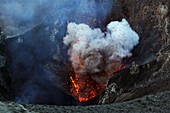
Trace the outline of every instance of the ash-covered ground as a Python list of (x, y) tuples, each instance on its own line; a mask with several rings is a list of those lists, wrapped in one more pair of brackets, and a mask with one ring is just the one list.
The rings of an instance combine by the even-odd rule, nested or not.
[[(140, 37), (139, 45), (132, 51), (133, 55), (129, 58), (124, 58), (123, 62), (126, 67), (111, 76), (107, 83), (107, 87), (103, 93), (97, 98), (91, 102), (85, 104), (85, 105), (92, 104), (108, 104), (106, 105), (96, 105), (84, 107), (74, 106), (76, 107), (62, 107), (46, 105), (24, 105), (24, 106), (8, 103), (1, 103), (0, 111), (4, 112), (11, 111), (25, 112), (32, 111), (45, 113), (60, 112), (105, 112), (109, 113), (116, 112), (129, 112), (133, 113), (138, 112), (154, 113), (159, 112), (168, 113), (170, 108), (169, 100), (170, 100), (169, 92), (170, 88), (170, 51), (169, 28), (170, 17), (169, 8), (170, 2), (167, 0), (145, 0), (141, 1), (137, 0), (118, 0), (113, 5), (110, 12), (97, 17), (92, 13), (81, 15), (81, 11), (75, 13), (71, 6), (76, 6), (73, 2), (69, 9), (72, 11), (72, 15), (68, 12), (64, 15), (59, 15), (66, 19), (70, 18), (74, 21), (83, 20), (83, 22), (94, 27), (104, 28), (111, 20), (120, 20), (125, 17), (133, 29), (137, 32)], [(56, 22), (50, 18), (56, 17), (56, 13), (48, 16), (46, 14), (43, 16), (47, 16), (47, 20), (40, 24), (34, 21), (36, 23), (31, 23), (27, 32), (20, 29), (22, 33), (5, 28), (8, 23), (1, 22), (2, 30), (11, 37), (15, 37), (4, 41), (5, 34), (1, 33), (1, 37), (2, 41), (1, 46), (1, 72), (0, 79), (1, 83), (0, 96), (2, 100), (12, 100), (21, 103), (32, 103), (66, 105), (83, 105), (76, 101), (69, 95), (67, 95), (66, 91), (61, 87), (67, 78), (67, 77), (55, 76), (60, 75), (68, 74), (68, 71), (64, 71), (68, 68), (66, 57), (68, 57), (67, 52), (67, 47), (62, 48), (63, 46), (62, 39), (65, 35), (67, 20), (65, 23), (59, 24), (57, 28), (48, 22)], [(57, 34), (56, 29), (63, 32), (57, 35), (57, 38), (50, 34)], [(95, 14), (100, 15), (100, 10)], [(1, 18), (0, 20), (4, 18), (3, 12)], [(102, 19), (104, 15), (107, 19)], [(96, 0), (94, 3), (101, 2)], [(18, 25), (16, 22), (13, 26)], [(14, 36), (19, 33), (21, 35)], [(60, 48), (55, 50), (52, 48)], [(111, 4), (111, 1), (107, 2)], [(21, 18), (25, 19), (25, 16)], [(45, 37), (51, 37), (49, 38), (43, 38)], [(58, 42), (57, 46), (55, 42)], [(3, 65), (5, 61), (6, 65)]]

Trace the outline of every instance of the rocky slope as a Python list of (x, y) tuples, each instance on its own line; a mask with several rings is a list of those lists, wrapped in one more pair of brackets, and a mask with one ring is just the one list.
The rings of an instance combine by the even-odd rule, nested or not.
[[(0, 103), (0, 110), (2, 113), (11, 112), (9, 113), (18, 112), (27, 112), (31, 111), (43, 113), (64, 112), (68, 113), (71, 112), (93, 112), (91, 113), (99, 112), (110, 113), (117, 112), (144, 113), (142, 112), (151, 113), (168, 113), (170, 108), (170, 72), (170, 38), (169, 34), (170, 28), (170, 13), (169, 9), (170, 5), (170, 1), (168, 0), (120, 0), (120, 6), (118, 6), (118, 12), (112, 12), (108, 18), (108, 22), (112, 18), (117, 19), (122, 18), (126, 18), (135, 31), (137, 31), (140, 37), (140, 43), (133, 51), (133, 56), (129, 59), (125, 59), (124, 62), (126, 68), (114, 74), (110, 78), (107, 85), (106, 91), (102, 94), (98, 104), (108, 104), (106, 105), (98, 105), (83, 107), (75, 106), (77, 107), (68, 107), (44, 105), (25, 105), (23, 106), (18, 104), (7, 102)], [(10, 80), (7, 76), (6, 71), (4, 65), (4, 57), (0, 55), (0, 99), (8, 99), (9, 93), (8, 94)], [(3, 50), (0, 50), (1, 55), (3, 55)], [(0, 38), (4, 37), (1, 32)], [(1, 42), (1, 48), (3, 48), (3, 44)], [(34, 31), (37, 33), (37, 30)]]
[(44, 113), (114, 113), (128, 113), (126, 112), (133, 113), (169, 113), (170, 105), (170, 92), (168, 91), (166, 92), (164, 92), (153, 95), (144, 96), (144, 97), (129, 101), (125, 102), (118, 103), (106, 105), (99, 105), (82, 107), (78, 106), (58, 106), (40, 105), (23, 105), (7, 102), (0, 102), (0, 112), (3, 113)]
[[(134, 28), (138, 32), (141, 39), (139, 45), (134, 49), (133, 54), (130, 60), (132, 60), (130, 65), (126, 65), (128, 67), (113, 75), (108, 82), (107, 89), (108, 89), (103, 95), (102, 99), (99, 103), (106, 103), (119, 102), (141, 97), (142, 96), (158, 92), (169, 90), (170, 82), (170, 39), (169, 32), (170, 28), (169, 7), (170, 2), (166, 0), (162, 1), (158, 1), (146, 0), (142, 1), (134, 0), (130, 2), (126, 0), (122, 0), (122, 9), (125, 15), (129, 20)], [(117, 85), (111, 85), (115, 83)]]
[(0, 98), (1, 100), (5, 100), (5, 99), (9, 98), (9, 97), (8, 93), (9, 95), (10, 80), (9, 75), (8, 77), (7, 71), (5, 66), (6, 62), (6, 58), (3, 56), (4, 50), (3, 51), (4, 45), (5, 36), (3, 31), (0, 27)]

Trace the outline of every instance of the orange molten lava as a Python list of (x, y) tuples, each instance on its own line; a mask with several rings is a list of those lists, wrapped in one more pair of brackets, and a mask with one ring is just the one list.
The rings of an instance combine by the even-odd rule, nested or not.
[(91, 79), (91, 81), (89, 78), (87, 79), (83, 77), (82, 79), (81, 76), (77, 74), (75, 74), (77, 75), (73, 78), (71, 75), (70, 78), (72, 85), (72, 87), (70, 91), (70, 92), (75, 99), (80, 101), (81, 102), (87, 101), (93, 99), (95, 97), (96, 97), (100, 90), (100, 86), (96, 83), (95, 82), (95, 81)]
[[(101, 93), (101, 92), (106, 86), (106, 84), (103, 84), (103, 86), (99, 85), (100, 84), (95, 81), (95, 80), (90, 77), (92, 76), (84, 75), (79, 75), (77, 72), (75, 75), (73, 69), (70, 69), (70, 76), (69, 76), (71, 83), (71, 87), (69, 92), (71, 93), (71, 94), (75, 99), (81, 101), (79, 102), (83, 102), (88, 101), (92, 99)], [(122, 66), (124, 65), (119, 65), (121, 66), (116, 69), (115, 69), (110, 72), (107, 73), (110, 75), (126, 67)]]

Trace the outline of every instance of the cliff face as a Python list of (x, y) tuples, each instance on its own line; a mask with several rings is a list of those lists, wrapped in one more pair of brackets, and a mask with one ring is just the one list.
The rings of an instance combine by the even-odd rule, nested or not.
[(0, 27), (0, 98), (1, 100), (5, 100), (9, 98), (9, 93), (10, 79), (8, 76), (5, 66), (6, 62), (6, 58), (3, 56), (4, 50), (3, 51), (4, 45), (5, 36), (4, 33)]
[(170, 90), (169, 86), (170, 84), (170, 61), (169, 63), (170, 57), (170, 40), (169, 36), (170, 26), (170, 19), (169, 6), (170, 2), (167, 0), (160, 1), (146, 0), (140, 1), (142, 0), (134, 0), (130, 1), (126, 0), (121, 0), (122, 7), (122, 11), (124, 15), (128, 19), (132, 26), (138, 33), (140, 37), (140, 42), (138, 46), (133, 50), (133, 55), (130, 60), (133, 63), (127, 64), (127, 68), (126, 68), (113, 75), (108, 82), (107, 91), (103, 95), (99, 103), (105, 103), (120, 102), (129, 100), (140, 97), (146, 95), (155, 93), (163, 91)]
[(149, 59), (153, 59), (152, 57), (156, 55), (161, 48), (166, 44), (164, 43), (169, 43), (169, 18), (169, 2), (168, 0), (164, 0), (160, 1), (159, 0), (155, 1), (151, 0), (142, 0), (144, 1), (136, 0), (129, 1), (125, 0), (121, 0), (122, 6), (122, 12), (124, 13), (125, 17), (127, 17), (132, 26), (138, 33), (141, 39), (140, 40), (140, 44), (135, 48), (133, 57), (137, 57), (136, 61), (143, 64), (149, 60)]

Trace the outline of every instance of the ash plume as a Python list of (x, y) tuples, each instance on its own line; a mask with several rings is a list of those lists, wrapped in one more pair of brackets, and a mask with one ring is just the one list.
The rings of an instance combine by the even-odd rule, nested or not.
[(102, 72), (103, 71), (107, 73), (109, 73), (119, 67), (122, 59), (125, 57), (129, 57), (132, 55), (131, 51), (139, 42), (139, 37), (137, 33), (133, 30), (132, 29), (129, 24), (125, 19), (121, 19), (123, 20), (121, 22), (115, 21), (110, 22), (107, 26), (107, 31), (103, 33), (100, 28), (92, 29), (88, 26), (89, 25), (83, 24), (69, 23), (67, 27), (67, 34), (64, 38), (64, 44), (65, 44), (70, 47), (69, 50), (70, 60), (72, 61), (72, 65), (76, 73), (79, 73), (80, 75), (84, 75)]

